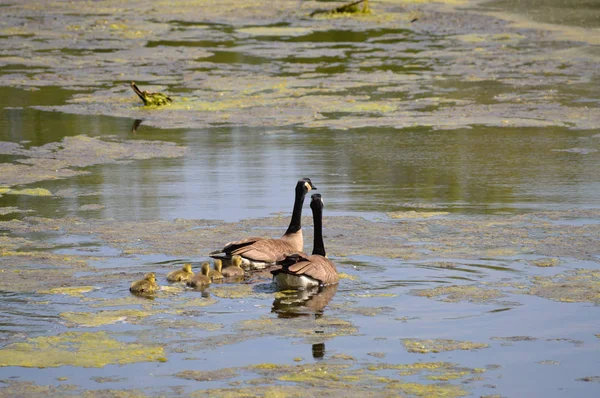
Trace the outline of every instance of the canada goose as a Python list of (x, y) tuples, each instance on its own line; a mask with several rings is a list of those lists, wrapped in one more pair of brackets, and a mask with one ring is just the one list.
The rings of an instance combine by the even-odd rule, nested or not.
[(229, 261), (233, 255), (237, 255), (241, 256), (243, 266), (255, 269), (260, 269), (273, 264), (289, 255), (303, 250), (303, 236), (301, 226), (301, 221), (302, 209), (305, 197), (308, 192), (313, 189), (317, 189), (308, 177), (298, 180), (295, 190), (295, 198), (292, 216), (288, 229), (282, 237), (277, 239), (269, 239), (257, 237), (252, 237), (226, 244), (224, 248), (210, 253), (209, 255), (214, 258), (220, 258)]
[(191, 279), (187, 281), (187, 285), (191, 287), (198, 287), (207, 286), (211, 284), (211, 280), (208, 275), (210, 271), (210, 264), (207, 262), (203, 262), (201, 265), (201, 273), (197, 273)]
[(214, 269), (210, 269), (209, 272), (208, 276), (213, 280), (219, 279), (223, 279), (222, 268), (222, 260), (220, 259), (214, 259)]
[(172, 282), (184, 282), (188, 280), (194, 276), (194, 271), (193, 273), (191, 264), (187, 263), (183, 265), (182, 269), (169, 272), (166, 277), (167, 281)]
[(145, 106), (157, 106), (166, 105), (172, 102), (172, 99), (166, 95), (161, 93), (156, 93), (144, 91), (141, 91), (132, 80), (131, 86), (134, 91), (143, 102)]
[(303, 289), (313, 286), (324, 286), (337, 283), (338, 279), (336, 268), (332, 261), (326, 258), (326, 254), (322, 234), (322, 212), (324, 205), (322, 198), (320, 194), (313, 194), (311, 198), (311, 208), (313, 213), (314, 231), (314, 242), (312, 255), (308, 256), (303, 253), (295, 253), (278, 262), (282, 267), (281, 269), (272, 271), (274, 281), (282, 288)]
[(151, 294), (155, 292), (158, 288), (156, 281), (155, 274), (156, 273), (152, 272), (145, 275), (143, 279), (132, 283), (129, 289), (131, 293), (144, 294)]
[(242, 258), (238, 255), (234, 255), (231, 260), (232, 264), (232, 265), (225, 268), (221, 271), (223, 276), (226, 277), (237, 277), (244, 276), (244, 271), (241, 267), (242, 262)]

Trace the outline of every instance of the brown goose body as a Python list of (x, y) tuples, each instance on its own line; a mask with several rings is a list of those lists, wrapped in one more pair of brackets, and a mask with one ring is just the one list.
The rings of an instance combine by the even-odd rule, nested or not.
[(326, 257), (322, 234), (322, 215), (323, 203), (321, 195), (313, 194), (311, 202), (311, 208), (313, 212), (314, 228), (314, 243), (312, 256), (304, 253), (296, 253), (288, 256), (283, 260), (278, 262), (282, 267), (281, 269), (272, 271), (274, 282), (283, 288), (299, 289), (308, 288), (314, 286), (324, 286), (337, 283), (339, 279), (336, 268), (333, 262)]
[(282, 237), (277, 239), (257, 237), (252, 237), (226, 244), (224, 248), (210, 253), (210, 257), (222, 259), (226, 263), (231, 263), (231, 256), (238, 255), (241, 257), (243, 266), (251, 269), (261, 269), (274, 264), (278, 261), (282, 260), (287, 256), (299, 252), (303, 250), (303, 236), (301, 226), (301, 222), (302, 208), (306, 194), (311, 190), (316, 188), (308, 178), (303, 178), (298, 181), (296, 186), (294, 206), (291, 220), (288, 228), (286, 232)]

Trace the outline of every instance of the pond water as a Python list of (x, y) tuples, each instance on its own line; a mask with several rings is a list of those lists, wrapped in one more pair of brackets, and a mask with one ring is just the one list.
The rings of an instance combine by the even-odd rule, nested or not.
[[(205, 396), (590, 396), (599, 394), (600, 302), (600, 130), (598, 8), (586, 1), (556, 1), (542, 9), (535, 1), (447, 2), (371, 1), (371, 15), (308, 15), (338, 3), (283, 1), (272, 5), (232, 0), (209, 6), (190, 7), (187, 2), (93, 2), (74, 12), (67, 1), (41, 5), (25, 2), (4, 5), (0, 35), (4, 57), (0, 62), (0, 314), (0, 395)], [(196, 271), (209, 253), (229, 241), (253, 235), (281, 236), (289, 221), (297, 179), (309, 176), (325, 200), (324, 238), (326, 247), (341, 276), (339, 285), (317, 292), (279, 292), (265, 273), (248, 276), (243, 282), (215, 284), (199, 292), (165, 281), (166, 274), (190, 261)], [(168, 93), (174, 102), (166, 107), (143, 107), (129, 86), (133, 80), (143, 89)], [(129, 294), (128, 285), (153, 271), (162, 289), (150, 299)], [(312, 250), (312, 218), (305, 203), (303, 223), (306, 251)]]

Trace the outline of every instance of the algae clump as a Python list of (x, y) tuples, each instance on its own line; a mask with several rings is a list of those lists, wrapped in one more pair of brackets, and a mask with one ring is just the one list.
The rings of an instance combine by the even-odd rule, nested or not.
[(84, 292), (85, 293), (89, 292), (95, 289), (94, 287), (90, 286), (82, 286), (78, 287), (66, 287), (54, 288), (46, 290), (41, 290), (36, 293), (43, 294), (60, 294), (67, 295), (75, 297), (82, 297)]
[(421, 339), (404, 339), (403, 343), (408, 352), (415, 353), (435, 353), (458, 350), (472, 350), (484, 348), (488, 348), (490, 345), (483, 343), (477, 343), (465, 341), (459, 341), (447, 339), (419, 340)]
[(487, 289), (471, 285), (465, 286), (456, 285), (452, 286), (438, 287), (430, 289), (415, 290), (413, 293), (418, 296), (431, 298), (443, 296), (447, 296), (441, 301), (452, 302), (467, 301), (479, 303), (487, 302), (487, 301), (503, 297), (504, 295), (501, 291), (493, 289)]
[(11, 344), (0, 350), (0, 367), (9, 366), (34, 367), (42, 368), (69, 365), (89, 368), (93, 367), (98, 368), (111, 364), (124, 364), (151, 361), (158, 361), (164, 357), (164, 351), (162, 347), (152, 346), (146, 346), (134, 343), (124, 343), (112, 338), (105, 332), (67, 332), (56, 336), (32, 338), (25, 342)]
[(65, 312), (59, 314), (61, 317), (69, 322), (86, 327), (93, 327), (110, 324), (122, 321), (131, 320), (139, 320), (144, 318), (153, 314), (151, 311), (127, 310), (104, 310), (106, 311), (92, 312)]
[(52, 196), (52, 194), (49, 190), (42, 188), (29, 188), (31, 189), (15, 190), (10, 189), (4, 193), (14, 195), (38, 196)]

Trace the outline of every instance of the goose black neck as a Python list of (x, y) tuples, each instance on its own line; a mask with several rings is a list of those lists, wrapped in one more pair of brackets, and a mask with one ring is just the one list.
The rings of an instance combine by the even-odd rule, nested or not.
[(313, 251), (312, 252), (313, 255), (317, 255), (326, 256), (322, 233), (322, 206), (311, 206), (313, 213), (314, 235)]
[(290, 223), (285, 235), (292, 234), (298, 232), (301, 228), (301, 221), (302, 209), (306, 193), (303, 189), (297, 189), (296, 194), (292, 216)]

